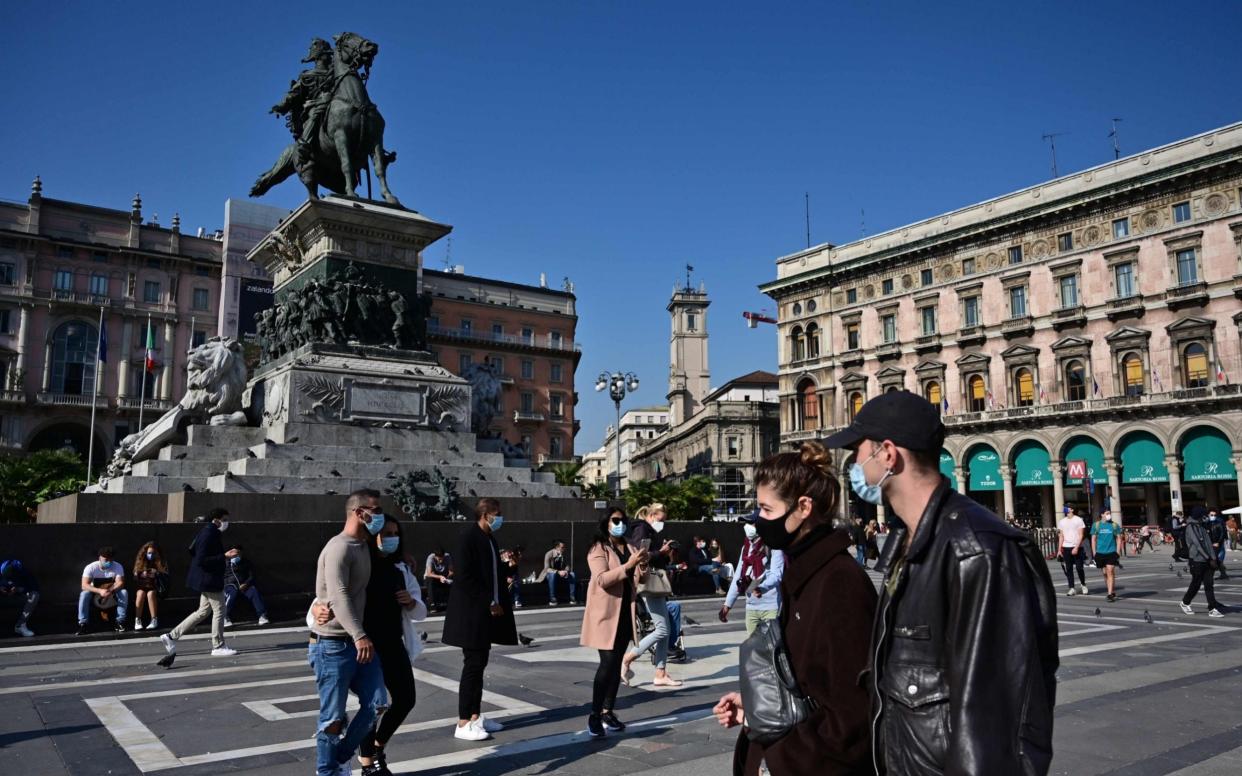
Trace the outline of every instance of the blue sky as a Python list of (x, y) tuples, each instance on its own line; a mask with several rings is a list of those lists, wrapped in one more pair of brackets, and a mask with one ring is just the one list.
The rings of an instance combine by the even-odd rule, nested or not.
[[(774, 330), (746, 330), (740, 313), (772, 306), (755, 285), (774, 277), (774, 258), (805, 247), (803, 194), (810, 193), (813, 242), (848, 242), (870, 234), (1050, 178), (1045, 132), (1058, 132), (1058, 162), (1062, 175), (1112, 159), (1108, 120), (1120, 116), (1122, 153), (1130, 153), (1242, 119), (1237, 31), (1242, 27), (1242, 4), (1219, 0), (1180, 6), (1166, 2), (1079, 3), (754, 2), (150, 3), (9, 2), (0, 5), (0, 28), (9, 32), (0, 53), (9, 110), (0, 125), (0, 198), (22, 200), (35, 173), (43, 177), (46, 196), (126, 209), (135, 190), (165, 224), (179, 210), (184, 228), (221, 226), (225, 198), (242, 197), (288, 139), (279, 120), (266, 114), (297, 71), (310, 39), (353, 29), (381, 44), (370, 88), (388, 123), (387, 145), (400, 153), (389, 182), (406, 205), (453, 225), (452, 260), (473, 273), (524, 282), (573, 278), (579, 297), (579, 453), (596, 448), (613, 408), (590, 388), (600, 369), (633, 369), (644, 381), (631, 406), (663, 401), (667, 376), (667, 296), (689, 262), (712, 295), (710, 325), (713, 383), (776, 364)], [(262, 201), (293, 208), (305, 193), (290, 181)], [(426, 254), (429, 267), (444, 266), (444, 241)]]

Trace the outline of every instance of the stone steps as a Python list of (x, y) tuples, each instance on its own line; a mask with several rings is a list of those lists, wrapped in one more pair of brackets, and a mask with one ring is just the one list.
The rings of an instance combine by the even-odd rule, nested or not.
[[(255, 493), (328, 494), (342, 495), (361, 488), (370, 488), (384, 492), (392, 486), (392, 480), (342, 477), (287, 478), (266, 476), (244, 475), (229, 477), (221, 475), (208, 478), (205, 487), (208, 491), (219, 493)], [(568, 488), (541, 483), (478, 482), (469, 483), (458, 483), (458, 495), (468, 504), (474, 499), (486, 496), (502, 499), (507, 498), (560, 498), (573, 497)], [(162, 492), (174, 492), (180, 489), (180, 480), (176, 480), (176, 488)]]
[[(311, 461), (288, 459), (259, 459), (243, 458), (228, 463), (227, 469), (237, 476), (248, 476), (294, 478), (336, 477), (349, 479), (356, 478), (371, 480), (385, 479), (388, 473), (402, 474), (414, 470), (430, 471), (437, 468), (445, 476), (465, 482), (531, 482), (531, 470), (522, 468), (484, 468), (456, 465), (412, 465), (396, 460), (389, 462), (350, 461), (346, 459), (318, 459)], [(341, 473), (335, 476), (329, 473), (334, 470)], [(220, 468), (215, 473), (224, 474)]]
[(315, 446), (337, 446), (366, 448), (373, 443), (390, 450), (443, 450), (460, 453), (475, 453), (477, 440), (473, 434), (425, 429), (409, 429), (301, 423), (275, 424), (265, 429), (253, 429), (257, 431), (266, 431), (245, 446), (249, 447), (261, 443), (267, 438), (279, 443), (288, 444), (293, 440), (301, 444)]
[[(361, 463), (371, 462), (410, 466), (472, 466), (477, 463), (485, 468), (498, 469), (505, 467), (502, 454), (463, 451), (455, 453), (446, 449), (438, 450), (388, 449), (382, 446), (378, 450), (369, 446), (355, 447), (340, 445), (307, 445), (299, 441), (296, 445), (266, 443), (247, 448), (259, 460), (274, 460), (303, 461), (308, 454), (316, 461), (345, 461)], [(250, 458), (243, 450), (235, 459)], [(388, 457), (392, 461), (382, 461)]]

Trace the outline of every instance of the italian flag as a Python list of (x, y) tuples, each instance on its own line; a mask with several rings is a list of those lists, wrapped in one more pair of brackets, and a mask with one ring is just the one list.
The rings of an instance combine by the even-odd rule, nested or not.
[(156, 365), (154, 353), (155, 344), (154, 340), (152, 323), (149, 318), (148, 323), (146, 342), (145, 371), (152, 374), (155, 370)]

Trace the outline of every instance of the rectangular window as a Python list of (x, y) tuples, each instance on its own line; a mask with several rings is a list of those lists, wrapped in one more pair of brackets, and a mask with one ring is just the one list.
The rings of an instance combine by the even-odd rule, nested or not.
[(1135, 294), (1134, 283), (1134, 266), (1132, 262), (1126, 262), (1114, 266), (1114, 272), (1116, 292), (1116, 298), (1123, 299), (1131, 297)]
[(740, 438), (731, 436), (727, 438), (727, 453), (730, 458), (738, 458), (740, 455)]
[(1183, 202), (1173, 205), (1173, 217), (1175, 223), (1181, 223), (1191, 220), (1191, 211), (1189, 202)]
[(7, 334), (12, 334), (12, 309), (0, 309), (0, 333)]
[(896, 316), (893, 314), (882, 316), (883, 342), (886, 344), (892, 343), (896, 341)]
[[(857, 288), (851, 288), (846, 290), (846, 300), (847, 304), (853, 304), (857, 302)], [(9, 265), (10, 269), (11, 274), (11, 265)]]
[(1176, 265), (1178, 281), (1178, 285), (1188, 285), (1198, 282), (1197, 273), (1196, 252), (1194, 248), (1177, 251), (1176, 256)]
[(106, 296), (108, 293), (108, 279), (106, 275), (98, 274), (92, 274), (90, 281), (90, 294), (97, 296)]
[(485, 362), (491, 366), (497, 376), (504, 376), (504, 360), (502, 356), (492, 355), (485, 356)]
[(1027, 315), (1026, 297), (1026, 288), (1023, 286), (1017, 286), (1009, 289), (1010, 317), (1015, 318), (1022, 317)]
[(979, 306), (980, 298), (976, 296), (969, 297), (964, 300), (964, 327), (974, 327), (980, 325), (979, 310)]
[(1008, 261), (1010, 265), (1014, 265), (1022, 263), (1023, 259), (1023, 249), (1021, 245), (1008, 247)]
[(851, 323), (846, 325), (847, 350), (857, 350), (860, 346), (860, 327), (858, 323)]
[(692, 312), (688, 312), (686, 315), (686, 328), (688, 332), (693, 332), (697, 331), (697, 318), (696, 314)]
[(194, 271), (195, 276), (202, 277), (211, 277), (211, 271), (209, 267), (196, 267)]
[(563, 454), (563, 441), (561, 436), (557, 435), (552, 435), (550, 438), (550, 457), (555, 460), (560, 459)]
[(521, 370), (520, 372), (522, 379), (530, 380), (534, 378), (534, 361), (527, 359), (521, 360)]
[(1058, 245), (1058, 250), (1061, 252), (1067, 252), (1073, 250), (1073, 237), (1072, 232), (1069, 232), (1058, 235), (1057, 239)]
[(562, 334), (558, 331), (552, 331), (550, 334), (550, 344), (552, 348), (558, 349), (562, 349)]
[(550, 378), (552, 383), (561, 383), (563, 379), (563, 368), (561, 364), (557, 363), (552, 363), (550, 367)]
[(889, 295), (893, 293), (894, 287), (894, 282), (892, 278), (882, 280), (882, 293), (885, 295)]
[(934, 307), (925, 307), (920, 310), (921, 315), (922, 331), (923, 335), (929, 335), (937, 333), (937, 309)]
[(520, 394), (520, 410), (522, 413), (529, 414), (533, 413), (533, 402), (534, 398), (532, 393), (528, 392), (524, 392)]
[(1077, 282), (1077, 275), (1068, 275), (1060, 277), (1058, 282), (1061, 306), (1063, 309), (1068, 308), (1073, 308), (1078, 306)]
[(976, 270), (975, 258), (972, 257), (962, 260), (962, 276), (974, 275)]
[(472, 366), (473, 362), (472, 355), (468, 353), (461, 353), (459, 356), (459, 372), (464, 373)]
[(209, 309), (209, 290), (204, 288), (194, 288), (192, 296), (192, 309), (205, 311)]
[(1113, 235), (1114, 239), (1121, 239), (1129, 236), (1130, 231), (1128, 218), (1123, 217), (1118, 219), (1113, 220), (1112, 225)]
[(71, 291), (73, 286), (73, 275), (71, 271), (65, 270), (57, 270), (55, 274), (54, 285), (55, 289), (59, 291)]
[(462, 319), (460, 322), (460, 330), (463, 336), (469, 336), (472, 332), (472, 321), (468, 319)]
[(101, 251), (94, 251), (92, 255), (93, 261), (101, 263), (106, 263), (108, 259), (108, 253)]
[(497, 323), (493, 323), (491, 329), (494, 340), (499, 340), (503, 338), (504, 331), (503, 324)]
[(58, 246), (57, 251), (57, 258), (68, 259), (73, 258), (73, 249), (70, 247), (62, 246)]
[(207, 339), (207, 332), (203, 330), (195, 330), (192, 334), (191, 343), (191, 347), (197, 347), (204, 344)]
[(534, 336), (532, 328), (524, 327), (521, 331), (521, 338), (525, 345), (532, 345)]
[(144, 281), (144, 301), (148, 303), (158, 303), (160, 300), (160, 283), (156, 281)]
[(933, 282), (933, 272), (931, 268), (921, 269), (921, 286), (930, 286)]
[(11, 286), (15, 284), (15, 265), (11, 263), (0, 263), (0, 285), (6, 285)]
[(563, 419), (563, 397), (559, 394), (550, 394), (550, 416), (554, 419)]

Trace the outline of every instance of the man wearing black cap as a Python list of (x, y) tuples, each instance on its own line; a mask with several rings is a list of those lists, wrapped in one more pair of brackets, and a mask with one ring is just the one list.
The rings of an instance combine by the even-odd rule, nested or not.
[(850, 426), (825, 440), (826, 446), (852, 449), (851, 486), (861, 500), (887, 508), (892, 528), (877, 567), (885, 576), (872, 636), (871, 677), (875, 768), (879, 774), (967, 773), (971, 774), (1047, 774), (1052, 756), (1052, 719), (1058, 658), (1054, 591), (1045, 560), (1030, 539), (969, 498), (953, 491), (938, 469), (945, 431), (937, 408), (916, 394), (898, 390), (873, 398), (859, 411)]

